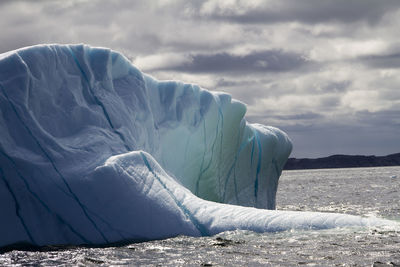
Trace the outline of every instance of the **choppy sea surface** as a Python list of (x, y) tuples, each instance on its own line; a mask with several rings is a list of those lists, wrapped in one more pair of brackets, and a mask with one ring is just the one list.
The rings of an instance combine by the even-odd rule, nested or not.
[[(0, 266), (96, 266), (124, 265), (137, 266), (400, 266), (400, 229), (376, 228), (342, 228), (329, 230), (290, 231), (260, 234), (246, 231), (225, 232), (215, 236), (197, 238), (181, 236), (169, 239), (102, 248), (68, 247), (49, 247), (34, 251), (16, 250), (0, 253)], [(373, 216), (400, 221), (400, 167), (371, 168), (283, 171), (277, 195), (277, 210), (285, 210), (335, 212), (366, 216)]]

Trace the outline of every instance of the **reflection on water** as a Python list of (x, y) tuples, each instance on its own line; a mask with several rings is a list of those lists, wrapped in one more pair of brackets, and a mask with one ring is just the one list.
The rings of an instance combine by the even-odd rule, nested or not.
[(393, 219), (400, 219), (400, 179), (391, 178), (400, 174), (400, 167), (381, 167), (379, 168), (362, 168), (340, 169), (310, 170), (284, 171), (282, 175), (277, 196), (277, 209), (286, 210), (295, 210), (318, 211), (336, 212), (367, 216), (375, 216)]

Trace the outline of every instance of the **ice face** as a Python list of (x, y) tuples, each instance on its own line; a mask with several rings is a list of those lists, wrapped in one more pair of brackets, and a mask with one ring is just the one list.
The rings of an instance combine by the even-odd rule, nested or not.
[[(80, 45), (42, 45), (10, 52), (0, 55), (0, 205), (1, 214), (0, 247), (20, 242), (34, 245), (57, 244), (104, 244), (129, 240), (135, 241), (162, 238), (180, 234), (191, 235), (208, 235), (227, 230), (242, 229), (265, 231), (288, 229), (292, 227), (332, 227), (339, 222), (333, 215), (327, 219), (318, 215), (304, 215), (229, 205), (228, 204), (274, 209), (278, 178), (291, 150), (291, 143), (285, 133), (273, 127), (247, 123), (244, 117), (247, 107), (227, 94), (210, 92), (194, 85), (173, 81), (158, 81), (142, 73), (120, 54), (111, 50)], [(367, 224), (371, 221), (356, 217), (345, 217), (350, 224)], [(326, 219), (316, 220), (315, 216)]]
[(201, 198), (218, 202), (272, 209), (275, 207), (275, 195), (278, 178), (291, 149), (291, 145), (286, 135), (276, 128), (248, 124), (243, 118), (246, 111), (244, 104), (231, 99), (230, 95), (205, 91), (196, 86), (171, 82), (156, 82), (152, 78), (144, 76), (151, 101), (151, 108), (157, 133), (158, 151), (153, 154), (156, 160), (183, 185), (193, 193)]

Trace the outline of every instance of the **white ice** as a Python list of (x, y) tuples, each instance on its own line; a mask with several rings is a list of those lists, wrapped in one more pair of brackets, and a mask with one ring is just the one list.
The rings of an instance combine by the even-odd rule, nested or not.
[(158, 81), (136, 69), (124, 56), (108, 49), (77, 45), (41, 45), (13, 51), (0, 55), (0, 210), (1, 214), (0, 247), (20, 243), (35, 245), (68, 244), (108, 244), (113, 242), (146, 240), (164, 238), (181, 234), (195, 236), (210, 235), (229, 230), (242, 229), (260, 232), (294, 229), (319, 229), (343, 226), (359, 226), (392, 223), (388, 221), (338, 214), (293, 212), (269, 210), (275, 208), (275, 196), (281, 171), (291, 151), (291, 143), (286, 134), (276, 128), (257, 124), (249, 124), (244, 118), (247, 107), (227, 94), (210, 92), (195, 85), (172, 81)]

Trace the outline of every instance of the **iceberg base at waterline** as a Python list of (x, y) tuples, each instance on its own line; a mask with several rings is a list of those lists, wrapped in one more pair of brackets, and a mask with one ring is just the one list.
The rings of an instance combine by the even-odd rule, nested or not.
[(389, 221), (337, 214), (292, 212), (269, 210), (275, 208), (275, 196), (281, 171), (291, 151), (291, 143), (286, 134), (274, 127), (248, 123), (244, 118), (246, 107), (226, 94), (206, 91), (195, 85), (172, 81), (158, 81), (135, 68), (124, 56), (111, 50), (80, 45), (41, 45), (0, 54), (0, 208), (2, 217), (0, 231), (0, 247), (21, 243), (37, 246), (68, 244), (102, 245), (125, 241), (138, 241), (164, 238), (180, 235), (200, 236), (238, 229), (260, 232), (293, 229), (321, 229), (335, 227), (393, 224)]

